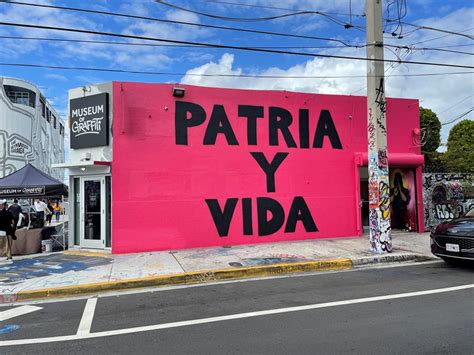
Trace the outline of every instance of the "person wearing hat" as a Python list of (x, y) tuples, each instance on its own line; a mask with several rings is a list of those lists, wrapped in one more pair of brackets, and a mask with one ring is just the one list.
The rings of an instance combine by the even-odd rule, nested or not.
[(0, 201), (0, 231), (5, 232), (6, 244), (6, 252), (7, 260), (12, 260), (12, 239), (16, 241), (16, 238), (13, 227), (14, 219), (12, 213), (7, 209), (8, 207), (6, 200)]

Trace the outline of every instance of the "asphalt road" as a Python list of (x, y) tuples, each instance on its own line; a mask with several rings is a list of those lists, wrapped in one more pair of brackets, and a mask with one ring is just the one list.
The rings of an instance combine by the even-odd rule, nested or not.
[(114, 353), (167, 354), (337, 354), (341, 353), (426, 354), (446, 353), (457, 354), (474, 354), (474, 270), (470, 268), (455, 268), (436, 262), (278, 278), (254, 280), (141, 292), (96, 298), (0, 307), (0, 349), (0, 353), (71, 354), (79, 353), (96, 354)]

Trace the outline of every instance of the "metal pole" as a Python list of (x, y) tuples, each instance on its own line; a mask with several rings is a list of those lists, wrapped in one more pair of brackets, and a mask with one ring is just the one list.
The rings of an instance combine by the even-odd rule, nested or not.
[(384, 75), (384, 61), (371, 61), (370, 59), (384, 60), (383, 45), (382, 18), (382, 0), (366, 0), (366, 7), (367, 59), (367, 95), (368, 117), (368, 162), (369, 184), (369, 215), (370, 237), (370, 250), (376, 253), (392, 252), (390, 218), (390, 199), (386, 120), (386, 105)]

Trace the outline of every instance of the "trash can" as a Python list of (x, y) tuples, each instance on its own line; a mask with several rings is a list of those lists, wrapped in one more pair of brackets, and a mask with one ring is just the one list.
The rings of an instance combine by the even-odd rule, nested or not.
[(41, 243), (41, 249), (42, 253), (48, 253), (52, 252), (52, 242), (54, 242), (50, 239), (46, 239), (48, 240), (42, 240)]

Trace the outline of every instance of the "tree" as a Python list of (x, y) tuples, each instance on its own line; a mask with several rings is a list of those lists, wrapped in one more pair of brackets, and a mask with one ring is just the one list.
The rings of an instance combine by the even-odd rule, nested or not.
[(421, 128), (426, 132), (426, 139), (425, 143), (422, 147), (422, 152), (435, 152), (439, 148), (441, 141), (440, 136), (441, 124), (436, 114), (432, 110), (420, 107), (420, 124)]
[(423, 170), (425, 172), (432, 172), (443, 173), (447, 171), (444, 156), (444, 154), (436, 151), (440, 145), (441, 141), (440, 134), (441, 124), (436, 114), (432, 110), (420, 107), (420, 126), (425, 136), (424, 143), (421, 148), (422, 152), (425, 157), (425, 164)]
[(465, 172), (474, 173), (474, 121), (467, 119), (458, 123), (450, 130), (447, 143), (446, 164), (450, 172)]

